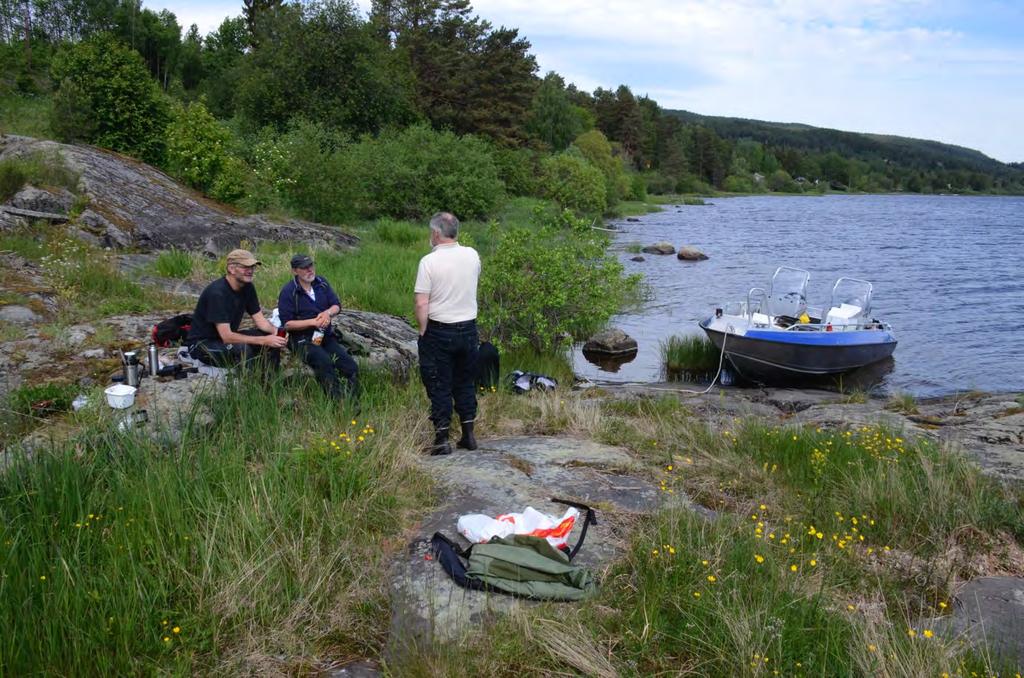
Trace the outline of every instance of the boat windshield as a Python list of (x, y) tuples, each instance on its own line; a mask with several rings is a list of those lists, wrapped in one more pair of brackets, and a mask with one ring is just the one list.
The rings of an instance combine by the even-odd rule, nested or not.
[(833, 308), (838, 308), (845, 304), (858, 307), (861, 311), (860, 315), (866, 316), (870, 313), (872, 286), (870, 282), (851, 278), (839, 278), (833, 288), (831, 304)]
[(769, 303), (770, 311), (773, 316), (784, 316), (796, 318), (806, 311), (806, 291), (810, 275), (806, 270), (788, 267), (778, 267), (772, 279), (769, 295)]

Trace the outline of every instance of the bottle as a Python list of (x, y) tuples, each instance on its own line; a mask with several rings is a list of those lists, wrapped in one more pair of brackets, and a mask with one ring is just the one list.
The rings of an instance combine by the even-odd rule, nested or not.
[(318, 346), (322, 344), (324, 336), (324, 331), (318, 327), (313, 333), (311, 340), (313, 344)]
[(154, 343), (149, 343), (147, 350), (147, 359), (148, 361), (147, 365), (150, 376), (152, 377), (157, 375), (160, 369), (160, 364), (158, 350)]

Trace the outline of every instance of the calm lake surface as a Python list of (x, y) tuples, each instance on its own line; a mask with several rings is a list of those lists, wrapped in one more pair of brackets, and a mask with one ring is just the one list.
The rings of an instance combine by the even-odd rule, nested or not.
[[(611, 320), (640, 343), (637, 357), (614, 372), (589, 363), (577, 348), (573, 356), (575, 372), (598, 382), (646, 382), (660, 380), (660, 342), (673, 335), (703, 334), (696, 324), (724, 302), (745, 299), (749, 287), (767, 287), (777, 265), (795, 266), (810, 271), (808, 302), (811, 306), (826, 306), (836, 277), (862, 278), (874, 283), (873, 316), (891, 324), (899, 342), (891, 365), (877, 383), (880, 390), (933, 397), (971, 389), (1024, 392), (1024, 197), (900, 196), (829, 196), (819, 197), (751, 197), (708, 200), (709, 206), (664, 206), (664, 211), (639, 217), (639, 222), (617, 221), (612, 250), (630, 272), (643, 274), (652, 295), (643, 305)], [(644, 255), (646, 262), (632, 262), (629, 245), (647, 245), (660, 240), (695, 246), (711, 259), (694, 263), (678, 261), (675, 256)]]

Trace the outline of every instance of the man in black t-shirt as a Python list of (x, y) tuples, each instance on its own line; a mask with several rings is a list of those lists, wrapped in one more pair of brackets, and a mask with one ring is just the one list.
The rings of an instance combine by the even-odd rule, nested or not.
[[(284, 337), (277, 336), (276, 329), (263, 315), (252, 281), (256, 267), (262, 264), (249, 251), (237, 249), (228, 254), (226, 275), (207, 286), (199, 297), (186, 342), (192, 357), (206, 364), (221, 367), (243, 364), (264, 356), (271, 366), (276, 368), (280, 360), (280, 349), (288, 343)], [(257, 328), (239, 332), (238, 328), (245, 312), (252, 317)]]

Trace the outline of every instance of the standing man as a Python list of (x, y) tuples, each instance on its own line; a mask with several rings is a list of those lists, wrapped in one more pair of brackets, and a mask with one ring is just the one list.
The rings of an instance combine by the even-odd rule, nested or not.
[(473, 429), (477, 406), (475, 384), (479, 342), (477, 326), (477, 288), (481, 267), (479, 255), (473, 248), (461, 246), (457, 241), (459, 220), (450, 213), (442, 212), (434, 215), (429, 222), (432, 251), (420, 260), (415, 286), (415, 315), (419, 328), (418, 351), (421, 377), (431, 404), (430, 418), (435, 428), (434, 442), (430, 449), (432, 455), (450, 454), (449, 431), (453, 406), (460, 419), (462, 435), (456, 446), (474, 451), (477, 447)]
[(279, 295), (278, 310), (282, 325), (289, 333), (288, 343), (291, 350), (301, 356), (305, 363), (312, 368), (317, 379), (326, 393), (332, 398), (340, 399), (344, 393), (338, 375), (346, 379), (348, 392), (353, 398), (358, 397), (357, 365), (344, 348), (336, 339), (331, 324), (334, 317), (340, 313), (340, 300), (327, 281), (315, 273), (313, 259), (307, 254), (296, 254), (291, 260), (293, 279), (284, 285)]
[[(227, 254), (227, 274), (207, 286), (200, 295), (186, 342), (192, 357), (206, 364), (221, 367), (228, 367), (239, 364), (246, 365), (261, 357), (269, 367), (278, 368), (280, 361), (280, 349), (286, 345), (286, 340), (276, 335), (276, 328), (263, 316), (255, 289), (252, 283), (256, 267), (262, 264), (249, 251), (237, 249)], [(239, 332), (238, 328), (244, 313), (249, 313), (257, 328)]]

